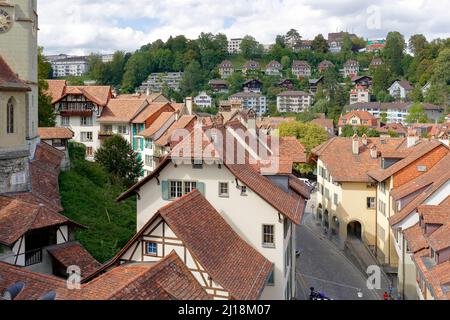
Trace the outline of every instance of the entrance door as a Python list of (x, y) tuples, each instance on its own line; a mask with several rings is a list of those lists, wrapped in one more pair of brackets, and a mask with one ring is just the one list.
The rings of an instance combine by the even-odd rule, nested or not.
[(353, 237), (357, 238), (361, 240), (361, 235), (362, 229), (361, 224), (357, 221), (351, 221), (347, 226), (347, 236), (349, 237)]

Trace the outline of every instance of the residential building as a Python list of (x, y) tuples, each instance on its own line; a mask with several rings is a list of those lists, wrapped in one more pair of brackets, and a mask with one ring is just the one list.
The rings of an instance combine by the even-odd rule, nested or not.
[(343, 67), (342, 74), (344, 78), (348, 78), (346, 77), (352, 78), (358, 75), (360, 68), (359, 64), (356, 60), (350, 59), (348, 60), (347, 60)]
[(233, 38), (228, 41), (228, 53), (231, 54), (239, 54), (241, 51), (240, 46), (243, 39), (244, 38)]
[(293, 90), (294, 88), (294, 84), (292, 80), (290, 79), (284, 79), (278, 83), (278, 87), (287, 89), (288, 90)]
[(319, 72), (324, 72), (329, 68), (334, 68), (335, 66), (331, 61), (327, 60), (324, 60), (319, 63), (318, 68)]
[(74, 132), (73, 140), (77, 142), (82, 143), (86, 146), (86, 158), (93, 161), (95, 152), (100, 146), (99, 131), (100, 133), (100, 124), (98, 120), (101, 116), (104, 109), (112, 99), (112, 91), (110, 86), (68, 86), (65, 81), (57, 80), (47, 80), (48, 84), (48, 92), (52, 99), (52, 104), (56, 114), (56, 127), (68, 128)]
[(114, 58), (114, 54), (101, 54), (100, 56), (103, 63), (108, 63), (112, 62)]
[(370, 102), (366, 103), (355, 103), (350, 106), (346, 109), (351, 110), (366, 111), (371, 113), (373, 116), (382, 119), (384, 115), (388, 123), (399, 123), (406, 124), (406, 118), (408, 114), (408, 111), (412, 104), (404, 102), (383, 103), (377, 102)]
[(229, 99), (231, 100), (223, 100), (219, 102), (219, 112), (228, 112), (241, 111), (244, 109), (243, 105), (242, 100), (235, 100)]
[(140, 92), (149, 94), (152, 93), (162, 92), (165, 86), (176, 91), (179, 91), (181, 81), (183, 77), (183, 72), (167, 72), (165, 73), (152, 73), (145, 82), (143, 82), (139, 89)]
[(386, 41), (385, 39), (370, 39), (372, 40), (368, 40), (366, 47), (366, 51), (369, 52), (379, 52), (384, 49)]
[(233, 64), (228, 60), (225, 60), (221, 62), (218, 67), (219, 73), (222, 79), (225, 79), (229, 77), (233, 74), (235, 69), (234, 68)]
[(266, 66), (265, 73), (267, 75), (280, 76), (282, 71), (282, 64), (275, 60), (271, 60)]
[(364, 86), (358, 85), (354, 87), (356, 88), (351, 89), (350, 94), (350, 105), (357, 103), (366, 103), (370, 102), (370, 93), (369, 89), (365, 88)]
[(335, 135), (335, 129), (334, 120), (332, 119), (326, 119), (325, 117), (322, 117), (311, 120), (313, 121), (310, 122), (317, 125), (325, 129), (330, 137), (334, 137)]
[(312, 46), (312, 40), (301, 40), (300, 47), (299, 45), (298, 51), (305, 50), (311, 50)]
[(311, 68), (308, 62), (299, 60), (294, 60), (292, 64), (292, 74), (298, 78), (303, 78), (312, 76), (311, 75)]
[(340, 117), (338, 124), (339, 131), (339, 135), (343, 134), (342, 133), (342, 128), (348, 124), (354, 128), (361, 127), (365, 127), (375, 129), (379, 127), (379, 120), (370, 113), (366, 111), (350, 111), (350, 112)]
[(251, 92), (260, 93), (262, 89), (262, 83), (260, 80), (256, 79), (251, 79), (244, 82), (243, 87), (244, 92)]
[(390, 136), (392, 135), (400, 137), (406, 137), (407, 135), (407, 128), (400, 123), (391, 123), (385, 124), (380, 122), (380, 126), (376, 129), (380, 134), (381, 135)]
[(208, 83), (211, 88), (212, 91), (216, 93), (228, 93), (229, 89), (229, 86), (227, 81), (226, 80), (216, 79), (212, 79)]
[[(131, 196), (138, 190), (141, 196), (137, 206), (138, 230), (157, 230), (152, 225), (160, 223), (161, 216), (169, 228), (163, 228), (173, 237), (179, 239), (194, 257), (202, 268), (193, 268), (192, 272), (198, 274), (201, 269), (208, 274), (215, 285), (209, 285), (207, 291), (215, 298), (287, 299), (291, 299), (295, 291), (295, 256), (293, 243), (295, 243), (294, 225), (299, 224), (305, 205), (304, 191), (308, 192), (299, 180), (290, 175), (279, 176), (276, 172), (286, 170), (280, 167), (274, 171), (270, 171), (273, 176), (263, 176), (264, 169), (257, 170), (247, 163), (236, 164), (210, 143), (221, 134), (233, 139), (238, 148), (242, 147), (249, 152), (249, 157), (257, 156), (234, 128), (217, 126), (209, 139), (203, 128), (198, 127), (191, 133), (191, 137), (198, 135), (202, 146), (194, 150), (190, 148), (191, 142), (188, 138), (178, 144), (158, 167), (156, 171), (120, 196), (119, 202)], [(242, 278), (243, 272), (238, 272), (242, 265), (264, 268), (265, 277), (258, 282), (259, 292), (251, 294), (247, 290), (244, 297), (233, 291), (228, 281), (238, 281), (244, 288), (252, 288), (245, 283), (256, 283), (255, 275)], [(169, 220), (171, 215), (184, 225), (189, 217), (196, 235), (196, 241), (206, 247), (201, 250), (203, 256), (195, 254), (193, 245), (188, 243), (189, 239), (184, 236), (185, 228), (178, 228)], [(244, 259), (248, 254), (261, 263), (241, 264), (232, 263), (241, 253), (234, 251), (228, 255), (229, 242), (233, 243), (240, 242), (239, 248), (254, 248), (264, 259), (249, 249), (240, 259)], [(223, 279), (221, 273), (208, 264), (206, 258), (216, 255), (221, 256), (215, 266), (222, 267), (236, 275)], [(122, 251), (123, 259), (138, 260), (137, 256), (127, 254), (141, 251), (131, 249), (140, 244), (135, 240), (141, 238), (136, 235), (134, 242)], [(196, 155), (203, 154), (208, 149), (208, 160), (194, 162)], [(162, 247), (158, 247), (157, 259), (164, 254)], [(265, 269), (265, 259), (274, 265)], [(225, 241), (223, 245), (209, 245), (221, 242)], [(186, 213), (185, 219), (179, 210)], [(161, 234), (154, 234), (158, 237), (165, 236)], [(215, 230), (209, 238), (210, 231)], [(290, 145), (285, 149), (293, 149)], [(212, 248), (220, 248), (219, 252)], [(207, 285), (202, 281), (202, 287)]]
[(266, 135), (279, 136), (279, 128), (282, 123), (291, 122), (297, 120), (293, 117), (261, 117), (257, 122), (257, 128), (266, 134)]
[(201, 91), (195, 98), (194, 96), (194, 104), (199, 107), (202, 108), (209, 108), (211, 107), (213, 102), (212, 97), (208, 95), (205, 91)]
[(64, 171), (70, 169), (70, 159), (68, 149), (68, 142), (74, 137), (74, 132), (67, 128), (47, 127), (39, 127), (38, 130), (39, 135), (42, 142), (47, 144), (64, 153), (64, 157), (61, 161), (61, 170)]
[(309, 80), (310, 92), (311, 93), (315, 95), (317, 92), (319, 85), (323, 85), (324, 81), (324, 77), (322, 75), (320, 78), (316, 79), (311, 79)]
[(260, 72), (260, 66), (259, 62), (253, 60), (249, 60), (245, 62), (242, 69), (242, 72), (246, 75), (257, 73), (259, 70)]
[(378, 196), (380, 204), (386, 204), (386, 210), (377, 216), (378, 230), (384, 230), (378, 236), (377, 250), (380, 261), (398, 267), (398, 289), (406, 299), (416, 299), (422, 294), (427, 295), (424, 290), (416, 290), (417, 278), (420, 270), (414, 265), (415, 255), (425, 248), (421, 246), (420, 235), (417, 231), (417, 224), (419, 220), (418, 209), (420, 205), (438, 205), (450, 196), (450, 175), (447, 169), (450, 159), (448, 147), (437, 141), (418, 140), (417, 136), (407, 136), (408, 144), (413, 151), (406, 156), (399, 153), (390, 155), (390, 159), (381, 159), (385, 169), (378, 169), (368, 174), (378, 182), (379, 187)]
[(62, 55), (60, 58), (56, 58), (51, 61), (52, 68), (53, 72), (53, 77), (56, 78), (72, 76), (81, 76), (85, 74), (89, 71), (89, 64), (88, 57), (84, 56), (66, 56)]
[(376, 68), (384, 64), (383, 60), (379, 57), (374, 57), (371, 62), (369, 66), (369, 68)]
[(313, 97), (311, 94), (301, 91), (285, 91), (280, 93), (277, 97), (277, 110), (280, 112), (292, 112), (297, 113), (306, 111), (312, 106)]
[(328, 41), (329, 51), (332, 53), (337, 53), (341, 52), (342, 47), (344, 39), (346, 35), (350, 36), (352, 38), (357, 36), (354, 34), (349, 34), (348, 32), (340, 31), (341, 32), (332, 33), (328, 33)]
[(240, 92), (230, 96), (229, 100), (238, 100), (242, 102), (244, 108), (247, 109), (254, 109), (258, 116), (261, 116), (267, 112), (267, 102), (266, 97), (261, 94), (262, 93), (252, 92)]
[(388, 89), (390, 95), (398, 100), (407, 100), (409, 94), (414, 88), (408, 81), (404, 80), (397, 80), (392, 83), (392, 84)]
[(353, 85), (356, 86), (360, 86), (366, 89), (371, 89), (372, 85), (372, 79), (374, 79), (370, 76), (365, 75), (363, 76), (356, 76), (351, 79)]

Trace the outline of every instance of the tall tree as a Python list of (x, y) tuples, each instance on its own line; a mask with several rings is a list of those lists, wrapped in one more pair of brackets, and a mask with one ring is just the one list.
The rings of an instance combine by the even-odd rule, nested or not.
[(414, 103), (410, 108), (408, 112), (408, 114), (406, 118), (406, 122), (410, 124), (415, 123), (427, 123), (428, 119), (424, 108), (422, 104), (420, 103)]
[(50, 78), (52, 71), (51, 65), (44, 57), (42, 52), (44, 48), (40, 47), (38, 50), (38, 123), (39, 127), (51, 127), (55, 126), (55, 115), (52, 104), (52, 100), (50, 96), (46, 93), (48, 89), (48, 84), (46, 80)]
[(246, 35), (243, 39), (240, 46), (242, 56), (247, 59), (252, 59), (259, 58), (262, 56), (263, 52), (263, 46), (258, 42), (252, 36)]
[(319, 53), (327, 53), (329, 49), (328, 43), (325, 39), (322, 34), (318, 34), (313, 40), (311, 46), (311, 48), (314, 52)]
[(185, 96), (191, 96), (199, 91), (202, 87), (204, 83), (204, 76), (203, 71), (199, 63), (194, 60), (186, 67), (183, 76), (180, 86), (181, 93)]
[(383, 64), (379, 66), (373, 71), (372, 90), (373, 93), (376, 97), (381, 91), (386, 92), (386, 91), (389, 87), (391, 83), (391, 74), (389, 68), (386, 64)]
[(101, 164), (113, 177), (121, 180), (128, 186), (129, 186), (135, 183), (141, 174), (142, 168), (142, 163), (138, 158), (137, 154), (133, 151), (131, 146), (121, 135), (115, 135), (105, 141), (95, 154), (95, 161)]
[(398, 76), (403, 75), (402, 58), (403, 60), (406, 44), (403, 35), (398, 32), (389, 32), (387, 36), (386, 43), (383, 53), (385, 60), (389, 67), (392, 73)]
[(288, 47), (294, 50), (298, 50), (301, 46), (302, 42), (302, 37), (296, 29), (290, 29), (284, 37), (285, 43)]
[(408, 48), (415, 56), (420, 54), (424, 48), (428, 45), (428, 42), (425, 36), (421, 34), (415, 34), (410, 37), (408, 44)]

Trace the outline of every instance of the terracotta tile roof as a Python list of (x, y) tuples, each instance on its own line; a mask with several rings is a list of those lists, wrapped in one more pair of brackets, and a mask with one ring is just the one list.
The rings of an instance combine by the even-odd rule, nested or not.
[(447, 300), (450, 298), (448, 292), (449, 287), (450, 283), (450, 261), (445, 262), (437, 265), (432, 265), (434, 264), (428, 262), (430, 259), (427, 253), (420, 252), (413, 255), (413, 260), (428, 284), (432, 286), (434, 293), (436, 299), (441, 300)]
[[(170, 103), (162, 102), (153, 102), (132, 119), (132, 123), (145, 123), (146, 120), (161, 109), (162, 108), (168, 105), (172, 105)], [(175, 109), (172, 110), (175, 111)]]
[(398, 82), (400, 86), (407, 90), (413, 90), (414, 88), (408, 81), (404, 80), (399, 80), (395, 81)]
[(390, 124), (386, 124), (376, 129), (378, 132), (383, 133), (395, 132), (397, 133), (406, 135), (407, 133), (407, 128), (401, 124), (399, 123), (388, 123)]
[(409, 147), (409, 155), (403, 159), (395, 163), (387, 169), (378, 169), (367, 172), (371, 177), (380, 182), (385, 180), (402, 169), (424, 156), (433, 150), (439, 147), (446, 147), (448, 153), (448, 147), (447, 147), (439, 141), (433, 140), (429, 141), (425, 140), (421, 140), (413, 147)]
[(81, 276), (84, 277), (89, 275), (98, 269), (102, 266), (98, 261), (94, 259), (90, 253), (78, 242), (67, 242), (52, 247), (48, 247), (47, 250), (51, 256), (63, 266), (66, 268), (70, 266), (75, 265), (79, 266), (81, 270)]
[(286, 159), (290, 160), (294, 163), (308, 163), (305, 147), (294, 137), (279, 137), (279, 154), (281, 159)]
[(310, 68), (310, 66), (308, 62), (303, 60), (294, 60), (292, 64), (292, 68), (296, 68), (304, 66), (308, 68)]
[(228, 224), (214, 208), (198, 191), (194, 190), (193, 192), (162, 208), (158, 212), (168, 224), (173, 231), (216, 282), (229, 292), (233, 298), (241, 300), (255, 300), (259, 298), (264, 288), (272, 268), (272, 264), (257, 251), (243, 240), (239, 236)]
[(319, 69), (324, 69), (330, 67), (334, 67), (334, 65), (331, 61), (327, 60), (324, 60), (320, 62), (318, 66)]
[(73, 224), (78, 225), (42, 203), (40, 204), (33, 203), (7, 196), (0, 196), (0, 243), (9, 246), (13, 245), (19, 238), (29, 231), (46, 227), (67, 224)]
[(422, 228), (420, 227), (419, 223), (418, 223), (413, 226), (407, 229), (405, 229), (403, 233), (405, 238), (408, 242), (408, 246), (410, 250), (414, 253), (416, 253), (420, 251), (429, 247), (427, 240), (423, 234)]
[(446, 169), (450, 167), (450, 155), (447, 155), (427, 172), (424, 174), (412, 180), (407, 183), (395, 188), (391, 191), (391, 195), (394, 200), (398, 200), (419, 190), (425, 188), (429, 186), (439, 178)]
[(380, 138), (368, 138), (367, 146), (363, 145), (362, 140), (358, 137), (359, 145), (359, 154), (355, 156), (352, 152), (352, 138), (340, 137), (334, 137), (321, 145), (313, 149), (312, 153), (318, 156), (322, 160), (329, 171), (334, 181), (341, 182), (373, 182), (372, 178), (366, 172), (380, 168), (380, 158), (373, 159), (370, 154), (369, 146), (376, 146), (377, 150), (383, 154), (387, 151), (392, 150), (396, 150), (400, 147), (406, 139), (402, 138), (389, 138), (384, 140)]
[[(447, 223), (440, 227), (435, 231), (428, 237), (428, 242), (431, 247), (436, 251), (440, 251), (442, 250), (450, 247), (450, 221), (447, 222)], [(449, 212), (450, 208), (448, 206), (445, 208), (446, 212)]]
[(393, 226), (401, 221), (407, 217), (412, 213), (427, 199), (437, 190), (448, 181), (450, 180), (450, 169), (441, 173), (440, 177), (435, 181), (419, 195), (413, 200), (409, 203), (398, 213), (388, 218), (391, 226)]
[(74, 132), (68, 128), (45, 127), (40, 127), (39, 129), (38, 127), (38, 133), (39, 135), (42, 140), (53, 139), (72, 139), (74, 135)]
[(150, 263), (139, 263), (125, 264), (113, 269), (94, 280), (81, 286), (81, 290), (69, 290), (65, 280), (40, 273), (36, 273), (24, 268), (20, 268), (0, 262), (0, 293), (11, 285), (21, 281), (25, 284), (24, 288), (14, 300), (38, 300), (51, 291), (56, 292), (56, 300), (176, 300), (204, 300), (209, 299), (207, 294), (175, 253), (173, 253), (158, 262)]
[(185, 115), (181, 117), (166, 131), (166, 133), (157, 140), (155, 142), (157, 145), (164, 146), (171, 143), (172, 136), (177, 130), (181, 129), (185, 129), (187, 126), (192, 125), (192, 123), (196, 121), (196, 116)]
[(142, 110), (148, 103), (146, 99), (110, 99), (108, 104), (103, 110), (101, 116), (97, 120), (98, 122), (111, 123), (129, 123), (136, 115), (138, 111)]
[(54, 103), (60, 99), (64, 95), (67, 85), (67, 81), (65, 80), (46, 80), (46, 81), (48, 85), (48, 89), (46, 90), (46, 94), (50, 96), (52, 99), (52, 103)]
[(62, 96), (52, 103), (56, 103), (63, 98), (68, 95), (84, 95), (88, 99), (98, 105), (104, 107), (108, 104), (109, 101), (112, 97), (112, 91), (110, 86), (66, 86), (65, 90)]
[[(378, 119), (371, 114), (370, 112), (366, 111), (360, 111), (354, 110), (340, 117), (338, 124), (338, 126), (351, 125), (353, 124), (348, 121), (352, 118), (356, 117), (360, 119), (362, 121), (367, 121), (367, 124), (365, 124), (361, 123), (361, 125), (372, 127), (377, 127), (378, 123)], [(346, 120), (346, 122), (343, 121)]]
[(291, 117), (265, 117), (257, 121), (257, 127), (263, 129), (267, 129), (271, 128), (274, 129), (278, 128), (282, 123), (295, 121), (295, 118)]
[(311, 192), (312, 190), (304, 183), (295, 176), (294, 175), (290, 175), (289, 180), (289, 187), (304, 198), (306, 199), (310, 199)]
[(327, 129), (334, 129), (334, 123), (333, 119), (316, 118), (318, 119), (312, 119), (311, 123), (318, 125)]
[(443, 225), (450, 222), (450, 204), (445, 203), (445, 201), (439, 205), (420, 205), (418, 208), (418, 212), (422, 219), (424, 223), (429, 224), (434, 224)]
[(138, 134), (139, 135), (148, 138), (152, 137), (158, 131), (165, 125), (168, 123), (172, 123), (175, 119), (175, 113), (173, 112), (162, 112), (156, 120), (147, 128), (143, 131)]
[(18, 76), (10, 67), (2, 57), (0, 54), (0, 90), (8, 90), (13, 89), (24, 90), (28, 91), (31, 90), (25, 81), (21, 80)]

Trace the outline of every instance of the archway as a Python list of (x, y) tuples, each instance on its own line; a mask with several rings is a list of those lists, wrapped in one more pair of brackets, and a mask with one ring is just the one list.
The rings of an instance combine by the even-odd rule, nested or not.
[(322, 214), (322, 204), (319, 204), (317, 208), (317, 217), (318, 221), (322, 222), (323, 217)]
[(347, 236), (350, 237), (359, 238), (357, 239), (361, 240), (362, 228), (361, 223), (357, 221), (351, 221), (347, 226)]
[(339, 232), (339, 220), (337, 216), (333, 216), (331, 220), (331, 229), (333, 234), (338, 234)]
[(323, 223), (324, 221), (324, 226), (327, 228), (329, 228), (329, 215), (328, 210), (325, 210), (324, 214), (324, 218)]

